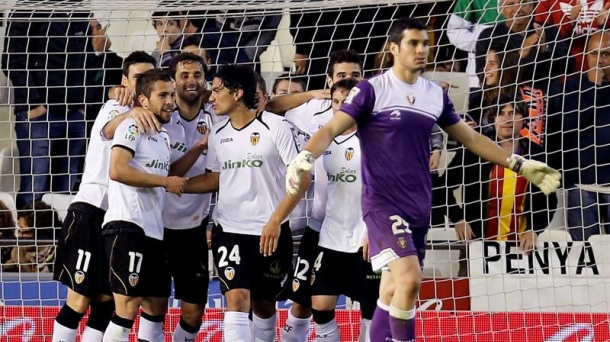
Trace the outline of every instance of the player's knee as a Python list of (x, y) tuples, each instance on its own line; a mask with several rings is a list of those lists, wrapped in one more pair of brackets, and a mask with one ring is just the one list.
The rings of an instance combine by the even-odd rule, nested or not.
[(292, 315), (296, 318), (303, 319), (311, 317), (312, 313), (310, 307), (304, 306), (296, 302), (293, 302), (293, 303), (290, 310)]
[(114, 298), (115, 302), (115, 311), (117, 315), (122, 318), (130, 320), (134, 320), (137, 316), (139, 312), (140, 307), (142, 303), (142, 297), (130, 297), (122, 295), (115, 294)]
[(68, 294), (66, 300), (66, 304), (72, 309), (76, 312), (84, 314), (87, 310), (90, 304), (91, 300), (88, 298), (78, 293), (77, 293), (70, 289), (68, 289)]
[(252, 299), (252, 309), (258, 317), (265, 319), (272, 317), (276, 311), (275, 302), (273, 301), (258, 299)]
[(400, 291), (407, 294), (412, 297), (418, 295), (421, 284), (421, 277), (417, 277), (412, 275), (406, 276), (401, 277), (395, 281), (395, 287), (396, 287), (395, 291)]
[(202, 317), (206, 308), (202, 305), (182, 302), (182, 310), (181, 317), (188, 325), (193, 326), (200, 326), (202, 322)]
[(313, 320), (318, 324), (325, 324), (335, 319), (335, 311), (334, 309), (321, 311), (314, 309), (312, 309)]
[(226, 291), (225, 295), (227, 302), (227, 311), (231, 311), (248, 312), (250, 311), (250, 292), (245, 289), (232, 289), (234, 290)]
[(167, 312), (168, 302), (167, 298), (155, 297), (145, 297), (142, 301), (142, 310), (150, 315), (154, 316), (158, 316), (165, 315)]

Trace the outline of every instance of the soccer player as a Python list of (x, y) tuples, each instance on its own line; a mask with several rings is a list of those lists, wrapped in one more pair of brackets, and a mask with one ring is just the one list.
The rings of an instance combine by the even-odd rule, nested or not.
[[(335, 138), (323, 155), (315, 163), (315, 196), (326, 208), (320, 219), (323, 221), (319, 237), (319, 250), (313, 266), (313, 274), (311, 278), (312, 309), (318, 341), (340, 341), (339, 331), (335, 317), (335, 309), (339, 295), (344, 294), (360, 303), (362, 316), (361, 327), (361, 341), (367, 336), (379, 293), (380, 277), (372, 271), (371, 265), (368, 261), (368, 247), (366, 239), (366, 226), (362, 218), (361, 201), (362, 177), (360, 160), (361, 153), (355, 125)], [(337, 82), (331, 87), (332, 105), (333, 112), (337, 112), (351, 89), (359, 82), (355, 79), (349, 78)], [(293, 279), (293, 285), (299, 285), (298, 279)], [(319, 212), (312, 212), (312, 217), (318, 216)]]
[[(216, 224), (212, 231), (212, 252), (221, 283), (221, 289), (226, 298), (227, 308), (224, 317), (225, 341), (274, 341), (276, 320), (275, 299), (287, 289), (292, 268), (292, 254), (293, 246), (291, 232), (286, 218), (303, 195), (304, 189), (293, 196), (287, 195), (278, 183), (282, 181), (286, 166), (298, 153), (298, 147), (289, 122), (274, 114), (256, 111), (256, 78), (253, 70), (248, 66), (225, 65), (219, 69), (212, 83), (211, 104), (218, 114), (228, 116), (228, 120), (213, 127), (209, 140), (207, 167), (211, 172), (189, 179), (185, 192), (211, 192), (221, 188), (212, 218)], [(248, 315), (251, 308), (253, 312), (253, 326), (251, 331)], [(310, 182), (309, 175), (303, 175), (305, 185)]]
[[(161, 215), (166, 191), (178, 194), (182, 193), (187, 178), (169, 175), (170, 141), (164, 129), (147, 136), (141, 134), (134, 119), (126, 119), (117, 127), (112, 145), (109, 174), (108, 199), (110, 204), (104, 219), (102, 237), (105, 259), (109, 266), (108, 276), (115, 303), (115, 312), (104, 334), (103, 342), (128, 341), (130, 330), (141, 306), (142, 310), (138, 335), (139, 339), (151, 342), (160, 342), (164, 341), (162, 326), (166, 310), (162, 305), (168, 299), (170, 287), (163, 250), (163, 223)], [(137, 82), (135, 102), (154, 113), (160, 123), (169, 123), (174, 104), (175, 90), (169, 74), (165, 71), (153, 69), (141, 75)]]
[(304, 149), (288, 168), (286, 183), (289, 194), (299, 189), (301, 176), (313, 168), (315, 159), (323, 153), (334, 139), (354, 124), (358, 125), (358, 136), (361, 142), (363, 183), (362, 196), (362, 209), (369, 236), (371, 261), (374, 270), (383, 270), (378, 304), (371, 326), (370, 335), (371, 341), (415, 341), (415, 303), (421, 282), (421, 268), (426, 246), (426, 234), (430, 220), (431, 198), (431, 182), (429, 168), (429, 142), (432, 125), (436, 123), (475, 154), (495, 164), (510, 168), (536, 185), (547, 195), (555, 191), (559, 185), (560, 173), (543, 163), (525, 159), (504, 150), (491, 140), (477, 133), (460, 119), (447, 95), (439, 86), (419, 76), (425, 68), (429, 40), (425, 24), (415, 19), (403, 19), (395, 22), (390, 31), (390, 49), (395, 61), (391, 69), (369, 80), (363, 81), (353, 88), (338, 113), (310, 139)]
[[(181, 196), (167, 192), (163, 209), (164, 235), (164, 244), (170, 274), (174, 279), (175, 298), (181, 300), (181, 315), (179, 323), (174, 331), (173, 340), (177, 342), (191, 341), (195, 339), (199, 331), (208, 297), (209, 274), (208, 269), (208, 252), (206, 232), (209, 221), (211, 194), (182, 194)], [(172, 113), (171, 122), (164, 126), (168, 133), (171, 144), (171, 168), (173, 174), (183, 176), (193, 176), (205, 173), (205, 166), (207, 154), (207, 138), (212, 125), (212, 120), (208, 107), (204, 109), (203, 94), (206, 88), (205, 77), (207, 66), (205, 62), (200, 56), (190, 53), (182, 53), (175, 56), (169, 63), (169, 72), (174, 80), (176, 88), (176, 107)]]
[[(282, 331), (282, 340), (289, 342), (306, 342), (312, 314), (311, 309), (311, 295), (310, 291), (312, 267), (317, 256), (319, 235), (325, 208), (315, 193), (318, 185), (313, 186), (313, 202), (311, 207), (312, 212), (320, 212), (319, 218), (311, 217), (309, 223), (299, 218), (309, 216), (303, 200), (293, 212), (293, 218), (290, 223), (293, 231), (304, 230), (299, 247), (297, 262), (295, 267), (291, 298), (293, 302), (285, 325)], [(306, 93), (297, 93), (274, 98), (275, 107), (279, 107), (281, 113), (287, 109), (285, 116), (295, 127), (298, 133), (299, 143), (303, 146), (312, 135), (332, 118), (333, 113), (330, 99), (300, 97)], [(330, 66), (328, 71), (327, 82), (330, 88), (341, 79), (352, 78), (358, 80), (362, 79), (362, 66), (358, 54), (352, 50), (339, 50), (330, 54)], [(287, 98), (286, 102), (281, 102), (281, 98)], [(292, 109), (295, 104), (299, 106)], [(300, 104), (301, 99), (304, 103)], [(309, 94), (317, 94), (313, 92)]]
[[(82, 342), (100, 341), (114, 310), (114, 305), (110, 293), (102, 294), (108, 290), (104, 279), (101, 275), (101, 234), (103, 218), (108, 206), (107, 193), (111, 143), (116, 127), (126, 119), (130, 118), (139, 122), (138, 126), (151, 131), (161, 127), (153, 113), (142, 108), (133, 108), (122, 106), (115, 100), (109, 100), (101, 109), (94, 123), (87, 153), (85, 158), (86, 164), (80, 189), (68, 209), (68, 213), (63, 223), (56, 253), (54, 272), (54, 278), (68, 287), (66, 302), (57, 315), (53, 330), (53, 342), (62, 341), (73, 342), (76, 338), (78, 325), (90, 305), (91, 310), (87, 324), (81, 338)], [(123, 85), (134, 90), (137, 77), (154, 66), (154, 59), (145, 52), (137, 51), (125, 58), (123, 66)]]

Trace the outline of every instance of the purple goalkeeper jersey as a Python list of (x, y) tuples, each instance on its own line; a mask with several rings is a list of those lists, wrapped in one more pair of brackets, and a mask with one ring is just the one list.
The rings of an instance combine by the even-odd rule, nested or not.
[(361, 147), (363, 183), (362, 196), (362, 204), (363, 216), (370, 212), (397, 212), (410, 224), (416, 226), (428, 226), (431, 212), (431, 176), (429, 167), (431, 130), (435, 122), (442, 127), (455, 125), (461, 119), (455, 112), (453, 104), (440, 86), (420, 76), (414, 84), (406, 83), (397, 78), (392, 69), (368, 80), (363, 80), (351, 91), (340, 110), (356, 119)]

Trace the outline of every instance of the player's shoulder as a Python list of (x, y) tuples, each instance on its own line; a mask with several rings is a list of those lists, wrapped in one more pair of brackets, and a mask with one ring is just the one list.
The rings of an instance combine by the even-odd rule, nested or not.
[(222, 132), (226, 132), (227, 131), (226, 128), (229, 127), (230, 120), (227, 119), (219, 122), (217, 122), (212, 125), (212, 130), (210, 131), (214, 134), (222, 134)]
[(283, 125), (283, 123), (291, 124), (286, 118), (270, 112), (263, 111), (256, 116), (256, 121), (258, 121), (258, 124), (263, 126), (269, 130), (273, 130)]
[(119, 115), (124, 113), (130, 110), (132, 108), (129, 106), (123, 106), (115, 100), (110, 99), (104, 104), (98, 114), (98, 118), (108, 121)]

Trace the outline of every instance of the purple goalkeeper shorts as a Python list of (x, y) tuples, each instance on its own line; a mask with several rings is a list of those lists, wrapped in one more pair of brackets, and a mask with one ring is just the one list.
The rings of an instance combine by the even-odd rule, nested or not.
[(426, 238), (428, 227), (416, 227), (410, 226), (401, 216), (385, 212), (369, 212), (363, 218), (367, 227), (369, 240), (371, 260), (373, 270), (377, 271), (387, 267), (390, 262), (405, 257), (413, 255), (417, 255), (421, 268), (423, 265), (426, 249)]

